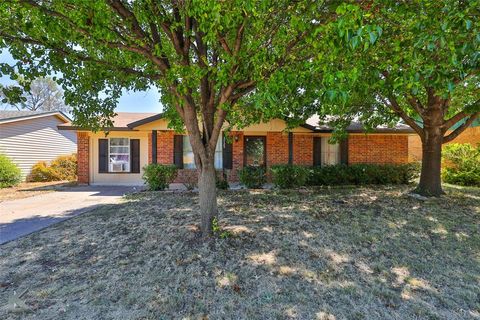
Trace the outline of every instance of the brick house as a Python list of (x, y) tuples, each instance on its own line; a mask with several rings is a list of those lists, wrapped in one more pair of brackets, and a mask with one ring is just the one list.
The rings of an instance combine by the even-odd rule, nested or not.
[[(392, 128), (377, 128), (373, 133), (365, 134), (360, 124), (352, 123), (348, 128), (348, 138), (339, 144), (332, 144), (328, 142), (332, 132), (332, 128), (316, 125), (319, 119), (312, 118), (305, 124), (287, 131), (286, 122), (280, 119), (275, 119), (265, 123), (255, 124), (241, 130), (234, 130), (230, 132), (231, 139), (220, 138), (217, 146), (215, 160), (216, 169), (225, 173), (229, 181), (238, 181), (237, 171), (246, 165), (264, 166), (268, 168), (276, 164), (293, 164), (309, 166), (318, 166), (342, 163), (349, 164), (358, 163), (399, 164), (408, 162), (408, 137), (414, 133), (409, 127), (402, 125)], [(78, 178), (80, 183), (104, 185), (143, 185), (142, 169), (147, 163), (174, 164), (179, 167), (177, 182), (185, 182), (195, 178), (195, 167), (191, 147), (187, 136), (175, 132), (168, 128), (168, 121), (159, 114), (131, 113), (120, 113), (113, 119), (114, 127), (106, 129), (108, 136), (103, 132), (92, 132), (68, 125), (58, 126), (63, 130), (73, 130), (77, 131), (78, 161)]]

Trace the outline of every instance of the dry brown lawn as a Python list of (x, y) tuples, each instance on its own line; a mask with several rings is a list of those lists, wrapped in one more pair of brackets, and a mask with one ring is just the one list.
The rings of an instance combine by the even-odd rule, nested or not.
[(480, 319), (480, 189), (461, 189), (449, 187), (445, 198), (423, 201), (407, 196), (408, 187), (297, 190), (293, 191), (227, 191), (220, 194), (221, 225), (227, 237), (201, 243), (198, 238), (195, 225), (198, 220), (197, 196), (193, 193), (177, 193), (145, 192), (129, 196), (124, 204), (106, 206), (0, 247), (0, 319), (296, 319)]
[(55, 181), (51, 182), (23, 182), (18, 185), (14, 187), (6, 188), (0, 188), (0, 202), (5, 201), (26, 198), (42, 194), (56, 191), (66, 186), (70, 186), (76, 183), (73, 182), (62, 181)]

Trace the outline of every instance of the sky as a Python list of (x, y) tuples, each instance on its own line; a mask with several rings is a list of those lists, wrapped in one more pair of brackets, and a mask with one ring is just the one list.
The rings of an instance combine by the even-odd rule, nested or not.
[[(160, 102), (160, 94), (155, 90), (148, 90), (150, 91), (138, 92), (125, 91), (120, 99), (116, 109), (117, 112), (162, 112), (162, 106)], [(16, 62), (12, 57), (7, 51), (3, 51), (0, 55), (0, 62), (12, 64)], [(5, 85), (16, 84), (8, 77), (0, 77), (0, 84)]]

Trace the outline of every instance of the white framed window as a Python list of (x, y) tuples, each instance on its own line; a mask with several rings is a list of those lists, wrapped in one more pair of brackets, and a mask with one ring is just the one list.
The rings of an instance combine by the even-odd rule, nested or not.
[(321, 164), (324, 165), (332, 165), (339, 164), (340, 162), (340, 147), (338, 143), (332, 144), (329, 143), (329, 138), (327, 137), (322, 137), (321, 140)]
[(108, 157), (109, 161), (109, 172), (130, 172), (130, 143), (129, 138), (109, 138), (109, 153)]
[[(192, 148), (188, 136), (183, 136), (183, 167), (186, 169), (194, 169), (196, 168), (194, 160), (194, 156)], [(216, 146), (214, 160), (216, 169), (223, 169), (223, 141), (222, 137), (219, 137)]]

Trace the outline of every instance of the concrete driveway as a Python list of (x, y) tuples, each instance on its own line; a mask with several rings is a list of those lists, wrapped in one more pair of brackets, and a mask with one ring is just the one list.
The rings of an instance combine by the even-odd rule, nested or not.
[(119, 203), (124, 194), (134, 192), (139, 189), (134, 187), (114, 186), (73, 186), (58, 191), (39, 195), (32, 197), (22, 199), (0, 202), (0, 244), (2, 244), (46, 227), (53, 224), (91, 210), (101, 205)]

